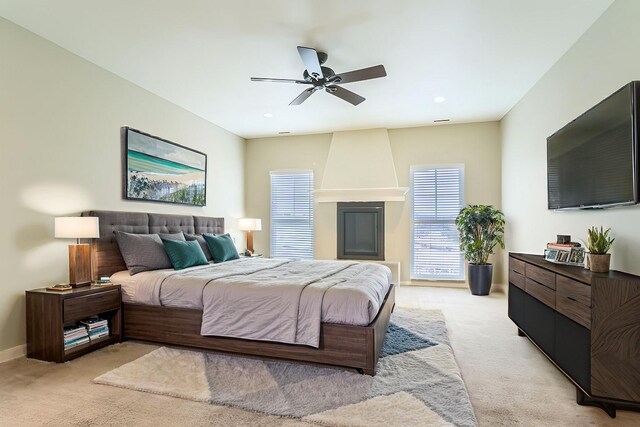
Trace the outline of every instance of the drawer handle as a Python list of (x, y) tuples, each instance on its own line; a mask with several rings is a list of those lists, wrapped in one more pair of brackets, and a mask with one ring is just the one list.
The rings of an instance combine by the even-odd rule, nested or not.
[(572, 301), (576, 302), (578, 301), (574, 298), (570, 296), (567, 296), (568, 299)]

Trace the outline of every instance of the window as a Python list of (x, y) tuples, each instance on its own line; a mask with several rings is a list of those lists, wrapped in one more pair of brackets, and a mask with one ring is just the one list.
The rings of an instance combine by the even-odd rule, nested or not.
[(425, 167), (411, 167), (411, 188), (412, 192), (411, 221), (412, 234), (411, 245), (411, 279), (464, 280), (464, 258), (459, 246), (459, 237), (455, 225), (455, 220), (464, 203), (464, 165), (455, 165), (451, 166)]
[(313, 171), (271, 171), (271, 248), (270, 253), (272, 258), (312, 259), (314, 254), (313, 229)]

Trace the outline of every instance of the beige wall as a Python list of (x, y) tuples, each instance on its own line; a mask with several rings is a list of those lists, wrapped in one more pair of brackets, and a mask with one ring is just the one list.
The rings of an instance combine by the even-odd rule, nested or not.
[(640, 208), (636, 206), (593, 211), (547, 211), (546, 174), (546, 137), (630, 81), (640, 79), (640, 56), (636, 54), (640, 45), (640, 2), (633, 0), (617, 0), (507, 115), (501, 122), (503, 152), (502, 199), (508, 225), (507, 246), (509, 251), (542, 253), (546, 243), (555, 240), (556, 234), (568, 234), (586, 241), (587, 227), (594, 226), (612, 227), (616, 240), (612, 252), (613, 268), (640, 275), (640, 234), (638, 227)]
[[(410, 165), (465, 164), (465, 203), (492, 204), (499, 207), (501, 203), (501, 179), (499, 127), (497, 122), (433, 126), (402, 129), (391, 129), (388, 133), (399, 185), (408, 188)], [(263, 231), (255, 233), (255, 246), (258, 251), (268, 254), (269, 246), (270, 191), (269, 171), (281, 169), (313, 169), (316, 189), (320, 186), (331, 141), (332, 134), (315, 135), (252, 139), (247, 141), (245, 198), (247, 215), (263, 218)], [(393, 202), (386, 203), (386, 259), (402, 261), (402, 281), (409, 281), (410, 243), (410, 202), (401, 203)], [(336, 203), (315, 203), (315, 256), (320, 259), (336, 259)], [(502, 279), (498, 274), (495, 282), (500, 283)], [(376, 174), (376, 170), (370, 170), (370, 174)]]
[[(3, 278), (0, 288), (0, 351), (25, 343), (25, 317), (24, 290), (67, 281), (67, 241), (53, 239), (53, 217), (60, 215), (73, 215), (87, 209), (105, 209), (223, 216), (230, 222), (244, 214), (244, 140), (0, 18), (0, 190), (2, 205), (0, 212), (0, 255)], [(123, 201), (121, 197), (121, 158), (119, 129), (125, 124), (208, 153), (209, 164), (207, 207), (199, 208), (153, 203)]]

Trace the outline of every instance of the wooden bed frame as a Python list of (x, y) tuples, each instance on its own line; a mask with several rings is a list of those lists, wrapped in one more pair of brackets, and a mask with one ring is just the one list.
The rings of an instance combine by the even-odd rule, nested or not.
[[(395, 305), (395, 288), (392, 284), (375, 319), (367, 326), (321, 323), (319, 348), (281, 343), (199, 335), (203, 310), (156, 306), (128, 303), (123, 303), (123, 334), (125, 339), (134, 339), (166, 344), (247, 355), (340, 366), (354, 368), (367, 375), (374, 375), (391, 314)], [(105, 277), (126, 268), (113, 234), (115, 230), (142, 234), (183, 232), (199, 234), (205, 232), (220, 234), (224, 232), (224, 218), (109, 211), (88, 211), (82, 216), (96, 216), (100, 218), (100, 238), (91, 241), (93, 278)]]

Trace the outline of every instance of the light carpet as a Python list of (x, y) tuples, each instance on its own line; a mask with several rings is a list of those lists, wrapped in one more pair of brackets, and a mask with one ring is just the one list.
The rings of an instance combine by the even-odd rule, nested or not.
[(275, 415), (291, 417), (326, 425), (344, 426), (435, 425), (476, 426), (476, 421), (466, 389), (449, 343), (443, 315), (439, 310), (397, 309), (392, 316), (375, 377), (358, 374), (355, 370), (250, 358), (163, 347), (98, 377), (93, 382), (215, 404), (221, 404)]

